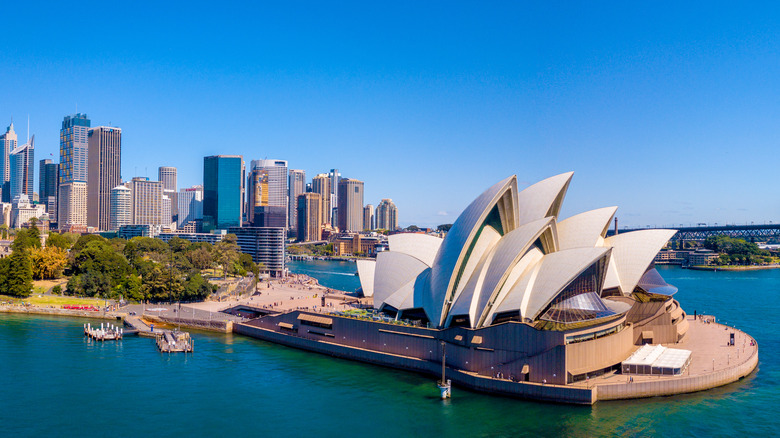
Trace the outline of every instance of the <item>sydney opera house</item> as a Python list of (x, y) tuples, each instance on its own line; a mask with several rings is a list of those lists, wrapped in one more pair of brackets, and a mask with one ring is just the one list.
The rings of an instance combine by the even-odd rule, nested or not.
[[(252, 336), (341, 357), (433, 374), (441, 370), (442, 356), (446, 348), (446, 367), (453, 382), (474, 389), (523, 397), (578, 403), (592, 403), (609, 393), (604, 389), (600, 398), (596, 387), (585, 383), (600, 376), (632, 372), (674, 379), (690, 373), (691, 351), (662, 347), (685, 341), (692, 320), (673, 297), (677, 289), (666, 283), (652, 263), (655, 256), (676, 231), (672, 230), (644, 230), (606, 236), (617, 207), (600, 208), (559, 220), (559, 213), (573, 173), (566, 173), (543, 180), (518, 192), (516, 177), (505, 178), (482, 193), (461, 214), (443, 239), (422, 234), (398, 234), (389, 236), (389, 250), (378, 255), (375, 261), (358, 261), (358, 270), (364, 296), (373, 298), (374, 311), (362, 318), (310, 312), (295, 312), (260, 318), (237, 329)], [(693, 383), (686, 387), (669, 387), (634, 396), (661, 395), (707, 388)], [(740, 377), (755, 368), (747, 366), (733, 376), (709, 382), (709, 388)], [(659, 348), (640, 349), (645, 343)]]

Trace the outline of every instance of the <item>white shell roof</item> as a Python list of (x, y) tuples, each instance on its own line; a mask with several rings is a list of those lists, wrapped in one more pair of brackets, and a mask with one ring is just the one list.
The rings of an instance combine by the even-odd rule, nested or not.
[(569, 172), (551, 177), (536, 183), (522, 190), (518, 195), (518, 204), (519, 208), (518, 225), (520, 225), (550, 216), (557, 217), (565, 194), (574, 172)]
[(606, 232), (618, 207), (607, 207), (581, 213), (558, 222), (557, 228), (559, 243), (559, 249), (563, 250), (581, 247), (592, 247), (599, 246), (600, 238), (606, 237)]
[[(375, 307), (390, 306), (398, 310), (423, 309), (433, 325), (446, 326), (455, 315), (468, 315), (473, 328), (490, 325), (495, 314), (515, 311), (527, 321), (533, 321), (581, 273), (600, 260), (607, 261), (603, 275), (603, 288), (617, 287), (625, 294), (631, 293), (658, 251), (676, 231), (672, 230), (645, 230), (604, 238), (617, 207), (602, 208), (575, 215), (557, 224), (556, 220), (573, 173), (565, 173), (544, 180), (517, 193), (516, 177), (512, 176), (492, 186), (473, 201), (456, 220), (445, 239), (419, 234), (398, 234), (389, 237), (390, 251), (379, 253), (376, 263), (358, 261), (358, 269), (366, 296), (373, 292)], [(626, 311), (621, 303), (606, 303), (617, 311)], [(496, 210), (499, 217), (490, 216)], [(533, 244), (541, 241), (541, 248)]]
[(481, 323), (478, 323), (478, 327), (490, 325), (500, 306), (505, 302), (507, 308), (524, 309), (527, 300), (523, 300), (523, 296), (528, 297), (521, 292), (515, 292), (514, 296), (511, 292), (515, 290), (520, 291), (525, 290), (535, 276), (530, 274), (538, 265), (544, 255), (540, 249), (532, 247), (520, 260), (512, 269), (506, 282), (500, 290), (491, 307), (487, 308), (483, 312), (483, 318)]
[(397, 253), (390, 251), (387, 251), (378, 253), (377, 258), (373, 294), (375, 306), (378, 307), (405, 284), (416, 279), (419, 274), (427, 268), (423, 262), (411, 256), (401, 253)]
[[(511, 269), (527, 251), (540, 235), (554, 223), (554, 219), (550, 217), (525, 224), (505, 235), (497, 244), (489, 264), (485, 266), (484, 281), (482, 285), (482, 293), (475, 296), (476, 304), (476, 314), (481, 315), (487, 304), (498, 292), (499, 287), (503, 285), (503, 281), (509, 276)], [(472, 317), (472, 327), (477, 323)]]
[(357, 260), (358, 275), (360, 280), (364, 296), (369, 297), (373, 296), (376, 261), (370, 260)]
[(541, 260), (540, 267), (529, 296), (527, 307), (522, 315), (524, 317), (535, 319), (544, 308), (572, 281), (581, 273), (609, 252), (609, 248), (577, 248), (548, 254)]
[(677, 230), (652, 229), (635, 231), (616, 235), (605, 239), (605, 245), (613, 248), (612, 257), (614, 261), (620, 284), (621, 291), (625, 294), (632, 293), (640, 279), (652, 262), (656, 255), (669, 239), (674, 236)]
[[(475, 199), (461, 214), (455, 222), (443, 241), (432, 266), (430, 295), (425, 304), (425, 308), (434, 324), (439, 325), (443, 322), (445, 301), (452, 298), (450, 295), (461, 264), (477, 232), (491, 210), (506, 193), (514, 200), (517, 189), (516, 177), (513, 175), (492, 186)], [(512, 209), (515, 215), (518, 208), (514, 204)], [(507, 232), (512, 230), (503, 230)]]
[(428, 266), (432, 266), (437, 253), (443, 241), (441, 238), (425, 234), (403, 233), (388, 236), (389, 251), (400, 252), (414, 257), (423, 262)]

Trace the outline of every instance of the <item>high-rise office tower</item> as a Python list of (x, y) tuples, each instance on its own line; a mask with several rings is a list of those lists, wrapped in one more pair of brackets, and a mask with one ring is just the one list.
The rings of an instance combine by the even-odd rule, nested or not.
[(196, 220), (201, 220), (203, 217), (203, 186), (196, 186), (189, 188), (182, 188), (178, 194), (178, 216), (177, 223), (179, 227)]
[(253, 225), (257, 222), (255, 218), (257, 207), (284, 207), (284, 218), (283, 227), (286, 228), (288, 223), (287, 215), (288, 205), (288, 184), (287, 161), (281, 160), (252, 160), (250, 167), (250, 181), (249, 193), (250, 195), (248, 205), (251, 210), (248, 213), (249, 220)]
[(39, 201), (44, 204), (52, 222), (56, 222), (57, 218), (56, 207), (59, 182), (59, 178), (58, 174), (59, 168), (59, 163), (54, 163), (49, 159), (45, 159), (39, 161)]
[(19, 146), (12, 151), (9, 156), (10, 168), (10, 180), (9, 184), (10, 190), (10, 196), (12, 200), (22, 194), (27, 195), (29, 200), (33, 198), (34, 170), (34, 136), (25, 144)]
[(367, 204), (363, 210), (363, 224), (364, 230), (374, 230), (374, 208), (372, 204)]
[(131, 220), (133, 225), (159, 225), (163, 224), (162, 211), (162, 203), (163, 195), (162, 182), (156, 181), (151, 181), (145, 177), (134, 177), (129, 184), (131, 191), (131, 196), (132, 200), (131, 205)]
[(204, 157), (203, 190), (203, 225), (204, 231), (208, 232), (214, 229), (226, 229), (230, 227), (239, 227), (242, 223), (243, 172), (244, 168), (243, 157), (238, 155), (219, 155)]
[(328, 221), (333, 224), (337, 224), (339, 216), (338, 217), (339, 195), (339, 183), (341, 179), (341, 175), (337, 169), (331, 169), (328, 175), (330, 179), (330, 184), (331, 196), (330, 203), (331, 211), (330, 216)]
[(17, 146), (17, 135), (14, 130), (14, 125), (11, 123), (4, 134), (0, 135), (0, 187), (2, 190), (2, 202), (11, 202), (10, 191), (10, 154)]
[(376, 209), (376, 229), (394, 230), (398, 227), (397, 212), (397, 208), (391, 199), (382, 199)]
[(338, 225), (341, 231), (346, 232), (358, 232), (363, 230), (363, 182), (355, 179), (344, 178), (339, 180), (338, 193)]
[(303, 242), (310, 241), (316, 241), (321, 240), (322, 223), (321, 221), (322, 217), (321, 196), (317, 193), (304, 193), (297, 196), (296, 200), (297, 204), (296, 208), (298, 213), (296, 215), (298, 222), (296, 226), (298, 240)]
[(88, 208), (87, 217), (87, 225), (102, 230), (108, 230), (110, 225), (110, 200), (111, 190), (121, 183), (121, 128), (100, 126), (88, 130), (88, 157), (87, 204)]
[(91, 123), (86, 114), (79, 114), (64, 117), (60, 133), (60, 157), (59, 180), (60, 186), (58, 204), (58, 226), (62, 228), (71, 225), (87, 225), (87, 192), (88, 170), (88, 132)]
[(164, 190), (168, 190), (177, 191), (177, 171), (176, 167), (166, 166), (161, 166), (158, 170), (158, 180), (162, 182)]
[(296, 229), (298, 224), (297, 219), (297, 196), (302, 193), (305, 193), (306, 181), (305, 170), (291, 169), (289, 171), (288, 197), (289, 205), (289, 229)]
[(321, 202), (322, 216), (321, 221), (323, 225), (327, 223), (331, 225), (331, 203), (332, 193), (330, 184), (331, 180), (327, 174), (319, 174), (312, 178), (311, 186), (312, 192), (320, 194), (321, 198)]
[(109, 231), (117, 231), (122, 225), (130, 225), (132, 221), (132, 190), (124, 185), (119, 185), (110, 190), (110, 214)]
[(165, 195), (169, 197), (171, 201), (171, 213), (172, 217), (178, 216), (178, 203), (177, 196), (178, 198), (177, 175), (177, 171), (176, 167), (168, 166), (161, 166), (158, 170), (158, 180), (162, 182), (165, 193)]
[(171, 225), (173, 221), (172, 218), (172, 199), (166, 193), (164, 189), (161, 202), (161, 224), (166, 227)]

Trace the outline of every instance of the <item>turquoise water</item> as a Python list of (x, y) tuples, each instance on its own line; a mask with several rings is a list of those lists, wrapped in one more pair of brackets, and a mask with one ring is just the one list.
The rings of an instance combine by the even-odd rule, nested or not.
[(677, 297), (688, 312), (706, 311), (751, 333), (760, 342), (760, 371), (737, 383), (715, 390), (668, 398), (598, 403), (591, 407), (537, 403), (473, 393), (456, 387), (451, 401), (441, 402), (431, 378), (322, 356), (233, 335), (194, 333), (196, 351), (194, 355), (160, 355), (149, 338), (127, 338), (119, 343), (91, 343), (81, 336), (82, 320), (0, 314), (0, 428), (2, 436), (224, 436), (230, 432), (241, 436), (330, 437), (355, 436), (397, 437), (416, 436), (633, 436), (721, 436), (754, 435), (777, 436), (780, 432), (778, 379), (780, 375), (777, 320), (780, 271), (733, 273), (687, 271), (676, 268), (660, 268), (667, 281), (681, 287)]
[(360, 280), (355, 274), (357, 271), (357, 266), (355, 262), (332, 261), (323, 261), (316, 260), (312, 261), (292, 261), (287, 264), (291, 272), (308, 275), (318, 279), (320, 284), (327, 287), (349, 292), (353, 292), (360, 287)]

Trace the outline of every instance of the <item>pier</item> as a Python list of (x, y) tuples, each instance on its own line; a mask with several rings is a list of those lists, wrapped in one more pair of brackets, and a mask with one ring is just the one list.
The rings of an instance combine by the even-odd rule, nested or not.
[(99, 341), (121, 340), (123, 338), (124, 330), (123, 328), (114, 326), (115, 325), (101, 323), (100, 328), (94, 328), (88, 323), (84, 325), (84, 335), (91, 339)]
[(178, 352), (190, 353), (194, 352), (194, 342), (191, 338), (189, 333), (177, 331), (164, 331), (156, 335), (156, 344), (160, 352), (165, 352), (169, 353)]

